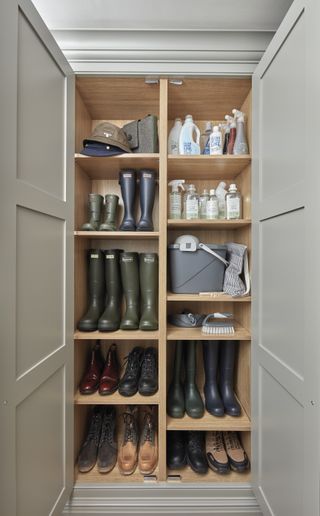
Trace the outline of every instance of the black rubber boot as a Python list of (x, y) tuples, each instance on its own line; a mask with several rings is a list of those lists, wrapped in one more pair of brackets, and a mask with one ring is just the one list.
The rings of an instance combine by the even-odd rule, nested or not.
[(220, 350), (220, 360), (219, 364), (220, 368), (220, 379), (219, 383), (220, 391), (225, 409), (225, 413), (231, 416), (240, 416), (241, 412), (240, 406), (234, 394), (234, 370), (236, 347), (236, 341), (221, 341)]
[(118, 174), (120, 175), (119, 182), (124, 205), (124, 214), (122, 222), (120, 226), (120, 231), (135, 231), (136, 227), (134, 215), (134, 206), (136, 186), (136, 178), (135, 171), (131, 170), (123, 170)]
[(206, 410), (212, 415), (220, 417), (224, 415), (224, 406), (221, 399), (218, 387), (217, 378), (219, 345), (219, 341), (202, 341), (203, 351), (203, 360), (205, 375), (204, 393)]
[(170, 469), (182, 469), (187, 463), (186, 454), (185, 431), (167, 431), (167, 467)]
[(186, 349), (185, 360), (185, 382), (184, 386), (185, 398), (185, 405), (187, 414), (192, 418), (201, 418), (204, 413), (204, 405), (195, 380), (196, 376), (196, 341), (190, 341), (185, 344)]
[(122, 292), (120, 268), (120, 262), (119, 264), (121, 250), (116, 249), (114, 250), (107, 250), (103, 251), (104, 255), (105, 269), (106, 297), (105, 309), (98, 323), (98, 329), (103, 332), (114, 331), (118, 330), (120, 326), (120, 315)]
[(116, 214), (119, 198), (116, 194), (106, 194), (105, 197), (105, 207), (103, 220), (99, 227), (99, 231), (116, 231)]
[(140, 253), (140, 265), (139, 269), (141, 298), (141, 317), (139, 326), (140, 330), (158, 330), (158, 255), (155, 253)]
[(81, 226), (81, 230), (86, 231), (97, 231), (98, 229), (101, 216), (103, 201), (103, 196), (96, 194), (88, 194), (88, 221)]
[(139, 276), (138, 257), (138, 253), (132, 252), (124, 252), (120, 254), (120, 266), (122, 283), (126, 304), (126, 310), (119, 327), (123, 330), (135, 330), (139, 328)]
[(141, 214), (139, 222), (137, 226), (137, 231), (153, 231), (154, 227), (153, 226), (152, 215), (154, 203), (155, 195), (156, 175), (153, 170), (140, 170), (140, 204)]
[(182, 418), (185, 413), (185, 405), (184, 394), (181, 379), (182, 370), (183, 352), (183, 341), (176, 341), (175, 351), (173, 373), (172, 380), (169, 387), (168, 391), (167, 400), (167, 411), (168, 415), (174, 418)]
[(90, 249), (88, 252), (88, 293), (89, 301), (86, 314), (82, 317), (78, 324), (78, 329), (81, 331), (95, 331), (98, 327), (98, 322), (104, 307), (105, 286), (104, 271), (104, 255), (100, 249)]

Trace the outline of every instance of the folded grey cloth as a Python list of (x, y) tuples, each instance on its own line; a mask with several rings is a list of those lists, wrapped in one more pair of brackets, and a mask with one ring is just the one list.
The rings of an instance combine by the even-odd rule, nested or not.
[(186, 311), (182, 312), (184, 313), (176, 314), (172, 314), (168, 315), (168, 321), (175, 326), (187, 328), (197, 327), (201, 327), (203, 321), (205, 317), (205, 315), (199, 314), (194, 314), (190, 312)]
[[(237, 296), (241, 296), (249, 292), (250, 288), (250, 281), (248, 267), (247, 248), (245, 245), (234, 243), (227, 243), (227, 258), (229, 265), (226, 269), (224, 279), (223, 291), (235, 297)], [(245, 283), (240, 277), (243, 273), (244, 275)]]

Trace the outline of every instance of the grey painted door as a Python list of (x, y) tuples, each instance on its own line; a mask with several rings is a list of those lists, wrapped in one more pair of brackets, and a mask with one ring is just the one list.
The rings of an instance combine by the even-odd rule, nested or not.
[(73, 323), (73, 169), (72, 161), (73, 141), (73, 104), (74, 88), (72, 71), (34, 8), (27, 0), (3, 0), (1, 4), (0, 28), (1, 74), (0, 97), (0, 151), (1, 173), (0, 205), (1, 263), (0, 273), (1, 323), (0, 395), (1, 399), (1, 515), (6, 516), (46, 516), (50, 514), (59, 514), (71, 490), (73, 463), (72, 455), (73, 415), (72, 403)]
[(253, 458), (253, 476), (256, 495), (265, 515), (286, 516), (318, 516), (319, 512), (319, 354), (320, 328), (319, 324), (320, 262), (319, 210), (320, 180), (319, 137), (316, 130), (320, 112), (318, 99), (320, 87), (318, 51), (320, 47), (318, 26), (320, 1), (316, 0), (295, 1), (254, 73), (254, 124), (253, 225), (254, 242), (253, 287)]

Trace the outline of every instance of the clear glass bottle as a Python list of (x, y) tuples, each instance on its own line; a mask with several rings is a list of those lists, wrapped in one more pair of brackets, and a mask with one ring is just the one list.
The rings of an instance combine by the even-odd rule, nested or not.
[(206, 219), (206, 208), (207, 202), (209, 199), (209, 193), (207, 189), (204, 189), (202, 193), (199, 197), (199, 217), (202, 219)]
[(210, 220), (217, 219), (219, 218), (219, 201), (215, 193), (215, 189), (210, 189), (210, 196), (208, 202), (207, 200), (206, 209), (206, 218)]
[(198, 219), (199, 217), (199, 200), (195, 185), (191, 184), (192, 185), (188, 185), (188, 188), (185, 196), (184, 217), (185, 219), (189, 220), (194, 219)]
[(242, 219), (242, 200), (241, 195), (237, 188), (236, 184), (231, 184), (228, 192), (226, 196), (226, 219), (229, 220)]

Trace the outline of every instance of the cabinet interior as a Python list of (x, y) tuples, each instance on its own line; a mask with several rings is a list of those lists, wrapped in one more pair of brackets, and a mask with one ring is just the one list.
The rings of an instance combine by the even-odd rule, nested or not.
[[(234, 108), (243, 110), (246, 114), (249, 149), (251, 145), (251, 79), (246, 77), (228, 78), (204, 78), (184, 79), (181, 86), (161, 78), (158, 84), (147, 84), (143, 78), (80, 77), (76, 79), (75, 169), (75, 273), (74, 352), (75, 368), (74, 381), (75, 403), (75, 481), (85, 483), (178, 481), (177, 482), (249, 482), (250, 472), (243, 474), (233, 472), (222, 477), (210, 470), (205, 476), (195, 474), (189, 467), (177, 472), (168, 470), (166, 464), (166, 430), (235, 430), (240, 432), (241, 440), (247, 454), (251, 458), (250, 431), (251, 427), (250, 412), (251, 296), (235, 299), (227, 295), (209, 296), (174, 294), (169, 291), (170, 282), (167, 265), (167, 245), (183, 234), (194, 234), (204, 243), (238, 242), (247, 245), (250, 265), (251, 256), (251, 156), (167, 156), (167, 138), (175, 118), (191, 114), (201, 131), (207, 119), (219, 122)], [(192, 419), (187, 416), (181, 419), (173, 419), (166, 415), (166, 395), (171, 376), (175, 341), (179, 339), (188, 340), (202, 340), (218, 338), (201, 334), (201, 329), (184, 330), (167, 325), (167, 314), (174, 313), (186, 307), (198, 313), (207, 313), (215, 311), (229, 311), (234, 313), (237, 329), (232, 339), (238, 341), (235, 381), (235, 391), (242, 408), (241, 416), (216, 418), (207, 413), (200, 419)], [(87, 299), (86, 249), (96, 248), (159, 253), (159, 329), (153, 332), (139, 331), (96, 332), (82, 333), (77, 330), (77, 324), (86, 309)], [(77, 471), (76, 462), (80, 447), (86, 433), (88, 413), (92, 404), (115, 404), (120, 426), (122, 419), (121, 414), (126, 404), (154, 405), (157, 409), (159, 458), (158, 468), (150, 478), (145, 478), (137, 471), (131, 476), (122, 477), (117, 468), (105, 475), (98, 473), (95, 468), (89, 473), (81, 474)], [(85, 369), (90, 350), (95, 339), (101, 340), (104, 353), (112, 342), (116, 342), (120, 363), (136, 344), (145, 347), (151, 345), (158, 350), (159, 366), (159, 391), (151, 397), (143, 397), (138, 394), (130, 398), (124, 398), (117, 393), (104, 397), (97, 394), (83, 396), (79, 395), (78, 386)], [(89, 193), (115, 193), (119, 195), (118, 225), (122, 217), (123, 207), (118, 180), (119, 171), (126, 168), (150, 168), (157, 171), (158, 177), (153, 215), (154, 232), (82, 232), (80, 228), (87, 216), (87, 198)], [(194, 183), (200, 192), (204, 187), (213, 188), (222, 180), (237, 183), (243, 199), (243, 213), (241, 221), (168, 220), (168, 181), (183, 177), (187, 183)], [(129, 121), (142, 118), (150, 113), (158, 116), (159, 154), (127, 154), (105, 158), (93, 158), (80, 155), (83, 140), (101, 120), (107, 120), (121, 126)], [(204, 380), (201, 345), (197, 351), (197, 383), (202, 393)], [(139, 215), (138, 200), (135, 213)]]

